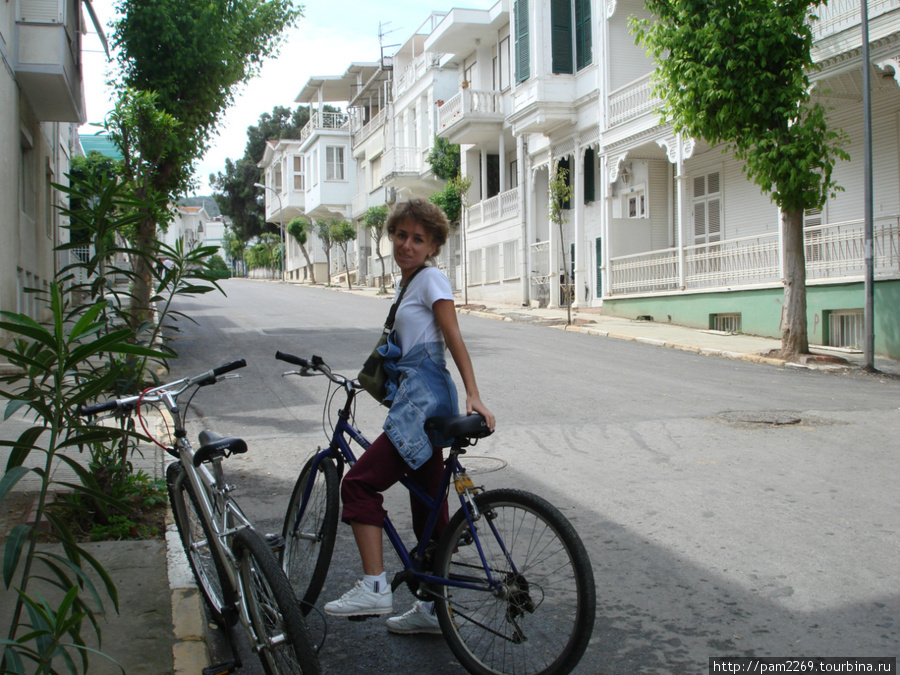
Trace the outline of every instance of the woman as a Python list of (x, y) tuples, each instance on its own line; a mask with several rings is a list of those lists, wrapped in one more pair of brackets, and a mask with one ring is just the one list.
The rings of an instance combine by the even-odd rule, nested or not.
[[(407, 288), (398, 307), (390, 339), (400, 356), (385, 366), (390, 375), (388, 398), (393, 402), (383, 428), (384, 432), (374, 441), (345, 476), (341, 486), (342, 521), (350, 524), (362, 559), (364, 578), (340, 598), (325, 605), (326, 614), (351, 617), (389, 614), (393, 611), (392, 592), (384, 571), (382, 543), (382, 524), (386, 515), (381, 494), (406, 474), (431, 494), (437, 493), (443, 468), (442, 439), (429, 438), (423, 426), (427, 417), (458, 414), (456, 389), (445, 364), (444, 351), (448, 349), (464, 382), (467, 414), (480, 413), (493, 431), (495, 418), (481, 401), (470, 358), (459, 330), (451, 285), (439, 268), (426, 265), (437, 256), (448, 235), (450, 226), (442, 209), (424, 200), (414, 199), (397, 206), (385, 223), (393, 244), (393, 256), (401, 271), (401, 287)], [(440, 633), (432, 602), (416, 602), (414, 608), (402, 616), (388, 619), (388, 629), (397, 633)], [(429, 510), (411, 494), (414, 529), (418, 538), (423, 533)], [(445, 500), (433, 535), (438, 539), (448, 521), (448, 508)]]

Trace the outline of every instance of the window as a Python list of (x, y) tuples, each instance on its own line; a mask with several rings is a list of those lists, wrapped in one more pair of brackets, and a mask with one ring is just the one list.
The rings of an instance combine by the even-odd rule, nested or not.
[[(565, 182), (568, 187), (572, 187), (572, 180), (571, 163), (568, 157), (564, 157), (558, 161), (558, 168), (560, 171), (565, 170)], [(561, 208), (565, 210), (571, 209), (571, 199), (567, 199), (561, 204)]]
[(20, 211), (33, 220), (36, 216), (37, 198), (37, 190), (35, 177), (36, 167), (36, 153), (33, 141), (30, 135), (23, 131), (20, 138), (21, 150), (19, 166), (20, 174), (19, 184), (20, 188)]
[(707, 175), (694, 177), (693, 201), (695, 245), (721, 241), (721, 208), (720, 175), (717, 171)]
[(552, 72), (556, 74), (570, 74), (582, 69), (592, 62), (592, 44), (590, 0), (551, 0), (551, 42)]
[(496, 88), (503, 92), (510, 87), (510, 37), (505, 37), (500, 42), (498, 48), (498, 82)]
[(341, 146), (328, 146), (326, 149), (326, 180), (333, 181), (345, 179), (344, 168), (344, 148)]
[(293, 158), (293, 186), (294, 190), (301, 191), (305, 190), (304, 183), (304, 164), (302, 155), (295, 155)]
[(520, 277), (521, 273), (518, 254), (519, 248), (517, 239), (503, 243), (503, 277), (505, 280), (514, 279)]
[(500, 245), (498, 244), (485, 248), (485, 282), (488, 283), (500, 282)]
[(483, 283), (482, 263), (483, 253), (483, 249), (469, 251), (469, 267), (468, 271), (469, 285), (477, 285)]
[[(824, 214), (822, 210), (814, 208), (804, 211), (804, 218), (805, 253), (807, 266), (811, 263), (820, 263), (824, 261), (825, 257), (825, 251), (822, 242), (823, 231), (819, 228), (824, 222)], [(811, 230), (809, 228), (818, 228)]]
[(522, 82), (530, 77), (530, 54), (529, 31), (529, 7), (528, 0), (515, 0), (514, 4), (515, 48), (515, 64), (516, 82)]
[(509, 163), (509, 172), (508, 177), (509, 189), (513, 189), (517, 188), (519, 183), (518, 168), (517, 160), (514, 160)]

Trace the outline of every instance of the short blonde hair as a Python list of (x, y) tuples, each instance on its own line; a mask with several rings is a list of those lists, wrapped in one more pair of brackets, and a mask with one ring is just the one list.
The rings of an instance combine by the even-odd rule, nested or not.
[(432, 259), (438, 256), (449, 235), (450, 227), (447, 216), (439, 206), (420, 198), (414, 198), (398, 204), (391, 212), (386, 222), (386, 231), (392, 239), (399, 224), (409, 221), (413, 221), (421, 224), (431, 237), (431, 241), (435, 246), (435, 253), (428, 259)]

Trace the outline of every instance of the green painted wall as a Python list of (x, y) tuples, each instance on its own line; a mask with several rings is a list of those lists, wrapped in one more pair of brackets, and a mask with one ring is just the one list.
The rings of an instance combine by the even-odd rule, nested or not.
[[(765, 289), (673, 295), (640, 298), (604, 299), (603, 314), (635, 319), (640, 316), (651, 316), (654, 321), (707, 329), (711, 327), (711, 314), (740, 313), (743, 333), (780, 338), (783, 297), (783, 287)], [(824, 344), (827, 339), (827, 317), (829, 312), (837, 310), (863, 309), (865, 302), (863, 283), (853, 283), (822, 286), (808, 286), (807, 291), (808, 328), (810, 344)], [(900, 360), (900, 280), (876, 282), (874, 292), (874, 317), (875, 353)]]

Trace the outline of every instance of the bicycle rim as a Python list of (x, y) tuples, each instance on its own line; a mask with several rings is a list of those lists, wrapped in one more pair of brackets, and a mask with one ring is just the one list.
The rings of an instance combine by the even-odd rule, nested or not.
[(269, 675), (294, 674), (314, 675), (320, 672), (317, 654), (290, 586), (270, 549), (262, 537), (253, 530), (242, 530), (235, 535), (235, 552), (239, 567), (239, 573), (246, 596), (246, 605), (255, 637), (254, 648), (260, 659), (264, 669)]
[(212, 619), (217, 622), (223, 621), (226, 607), (232, 604), (231, 594), (223, 591), (221, 564), (211, 541), (212, 535), (201, 516), (198, 501), (180, 463), (176, 462), (167, 467), (167, 483), (173, 514), (189, 564), (199, 587), (211, 611)]
[[(593, 627), (596, 600), (592, 569), (583, 545), (572, 527), (556, 508), (537, 496), (516, 490), (497, 490), (478, 495), (475, 501), (483, 517), (476, 522), (477, 534), (492, 576), (501, 586), (499, 597), (487, 591), (444, 586), (439, 589), (437, 612), (441, 627), (451, 649), (469, 672), (483, 674), (534, 675), (568, 673), (575, 667), (586, 649)], [(442, 540), (435, 567), (437, 576), (487, 585), (487, 576), (464, 514), (461, 509), (454, 515)]]
[(337, 472), (333, 462), (328, 458), (320, 462), (310, 496), (303, 514), (298, 524), (297, 517), (313, 463), (313, 458), (307, 462), (295, 485), (286, 514), (282, 533), (285, 541), (282, 557), (282, 566), (297, 596), (301, 601), (301, 609), (305, 616), (317, 600), (325, 580), (332, 556), (336, 534), (339, 504)]

